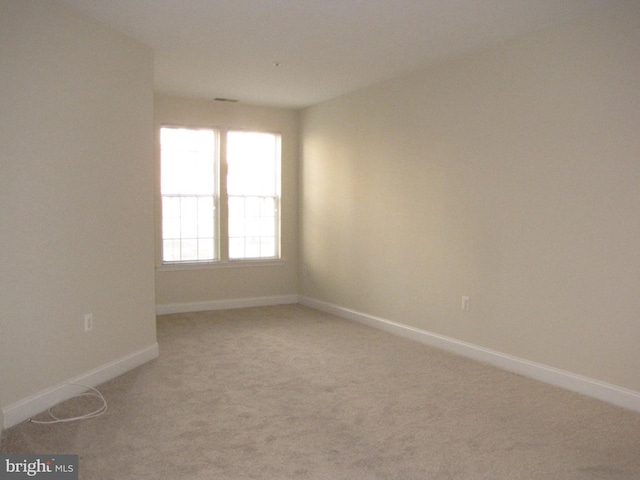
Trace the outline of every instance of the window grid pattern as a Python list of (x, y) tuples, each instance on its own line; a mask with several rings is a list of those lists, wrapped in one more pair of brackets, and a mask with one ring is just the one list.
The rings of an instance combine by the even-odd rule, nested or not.
[(230, 260), (244, 259), (279, 258), (278, 225), (279, 199), (274, 196), (252, 196), (230, 195), (228, 199), (229, 205), (229, 256)]
[(218, 260), (215, 231), (215, 206), (217, 202), (215, 195), (184, 195), (170, 194), (162, 196), (163, 226), (163, 253), (164, 261), (168, 263), (179, 262), (208, 262)]

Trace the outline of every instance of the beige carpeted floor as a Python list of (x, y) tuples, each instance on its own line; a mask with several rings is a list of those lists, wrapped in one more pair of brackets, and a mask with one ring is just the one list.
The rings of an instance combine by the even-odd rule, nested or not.
[[(297, 305), (161, 316), (157, 319), (161, 358), (99, 387), (110, 405), (105, 416), (73, 423), (44, 426), (25, 422), (5, 432), (1, 449), (3, 453), (75, 453), (80, 455), (80, 479), (177, 479), (538, 479), (640, 479), (640, 414), (609, 405)], [(56, 412), (71, 414), (96, 407), (90, 398), (64, 403)]]

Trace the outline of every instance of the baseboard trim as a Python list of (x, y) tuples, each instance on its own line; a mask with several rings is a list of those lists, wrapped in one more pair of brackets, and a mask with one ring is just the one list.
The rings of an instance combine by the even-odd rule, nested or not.
[(159, 344), (155, 343), (148, 347), (92, 370), (53, 387), (44, 390), (24, 399), (9, 405), (2, 410), (4, 421), (4, 428), (7, 429), (24, 421), (48, 409), (53, 406), (78, 394), (78, 387), (70, 384), (77, 383), (91, 386), (95, 386), (117, 377), (159, 356)]
[(308, 297), (300, 296), (299, 303), (353, 321), (398, 335), (421, 343), (485, 363), (490, 364), (502, 369), (607, 402), (607, 403), (640, 412), (640, 392), (634, 391), (542, 364), (489, 349), (448, 337), (367, 314), (333, 304), (313, 299)]
[(194, 302), (167, 304), (160, 304), (156, 306), (156, 314), (159, 315), (205, 311), (243, 308), (298, 303), (298, 294), (292, 294), (290, 295), (273, 296), (233, 299), (217, 300), (198, 302)]

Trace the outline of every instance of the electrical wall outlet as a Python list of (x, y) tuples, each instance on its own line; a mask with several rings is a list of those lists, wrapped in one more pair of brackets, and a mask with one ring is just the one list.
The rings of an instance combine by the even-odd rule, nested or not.
[(86, 332), (90, 332), (93, 328), (93, 316), (90, 312), (89, 314), (85, 314), (84, 319), (84, 331)]
[(470, 298), (467, 296), (462, 296), (461, 303), (461, 309), (464, 311), (468, 311), (469, 309)]

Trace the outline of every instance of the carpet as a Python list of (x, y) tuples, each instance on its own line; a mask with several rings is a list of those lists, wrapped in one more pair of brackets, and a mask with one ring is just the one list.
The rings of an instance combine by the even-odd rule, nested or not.
[[(25, 421), (3, 433), (1, 453), (78, 453), (80, 479), (432, 479), (436, 480), (527, 479), (589, 480), (594, 479), (640, 479), (640, 414), (517, 375), (299, 305), (266, 307), (158, 316), (159, 358), (98, 387), (108, 402), (108, 412), (97, 418), (71, 423), (39, 426)], [(71, 415), (97, 408), (91, 397), (67, 401), (56, 409), (57, 415)]]

